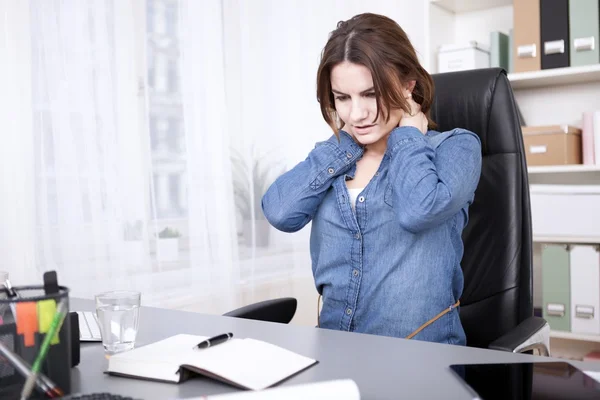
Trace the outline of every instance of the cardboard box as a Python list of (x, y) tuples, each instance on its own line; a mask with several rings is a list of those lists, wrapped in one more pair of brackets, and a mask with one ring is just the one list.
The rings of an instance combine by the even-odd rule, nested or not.
[(476, 69), (490, 67), (490, 54), (489, 49), (483, 46), (475, 40), (464, 44), (441, 45), (438, 52), (438, 73)]
[(553, 125), (546, 126), (522, 127), (523, 138), (525, 147), (527, 164), (530, 166), (582, 164), (582, 152), (581, 129), (567, 125)]

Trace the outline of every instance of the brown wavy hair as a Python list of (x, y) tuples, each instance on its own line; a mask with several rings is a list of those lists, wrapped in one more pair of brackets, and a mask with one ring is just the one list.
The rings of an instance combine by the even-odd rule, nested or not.
[(317, 75), (317, 96), (323, 117), (337, 136), (341, 127), (337, 125), (335, 104), (331, 86), (331, 70), (338, 64), (345, 61), (365, 66), (371, 72), (376, 96), (377, 112), (376, 119), (381, 115), (387, 123), (390, 117), (389, 109), (401, 109), (410, 114), (410, 107), (402, 93), (402, 86), (412, 80), (416, 81), (411, 97), (421, 106), (421, 111), (427, 116), (429, 129), (435, 129), (436, 125), (429, 115), (434, 95), (434, 85), (430, 74), (421, 66), (414, 48), (402, 28), (393, 20), (385, 16), (369, 13), (357, 15), (346, 21), (340, 21), (335, 30), (331, 33), (322, 53)]

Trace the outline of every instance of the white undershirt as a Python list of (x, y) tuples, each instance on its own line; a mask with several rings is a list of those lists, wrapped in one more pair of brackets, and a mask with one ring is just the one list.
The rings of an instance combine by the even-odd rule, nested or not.
[(348, 188), (349, 196), (350, 203), (353, 210), (355, 210), (355, 206), (358, 195), (365, 189), (363, 188)]

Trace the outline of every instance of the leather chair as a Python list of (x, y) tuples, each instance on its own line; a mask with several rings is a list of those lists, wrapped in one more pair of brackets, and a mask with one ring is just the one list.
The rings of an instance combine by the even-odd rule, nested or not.
[[(433, 76), (436, 94), (432, 108), (432, 117), (441, 132), (459, 127), (475, 132), (481, 139), (483, 156), (481, 177), (469, 215), (469, 221), (463, 233), (465, 252), (461, 263), (464, 274), (464, 290), (461, 300), (460, 317), (466, 333), (468, 346), (516, 352), (527, 352), (537, 349), (541, 355), (548, 355), (550, 328), (544, 319), (533, 316), (532, 273), (532, 237), (528, 177), (519, 116), (511, 87), (504, 70), (495, 68), (437, 74)], [(258, 313), (255, 309), (253, 315), (262, 315), (260, 319), (269, 319), (269, 311)]]
[(469, 215), (469, 221), (463, 232), (464, 254), (461, 264), (464, 274), (464, 290), (461, 299), (460, 315), (469, 346), (519, 352), (538, 349), (541, 354), (548, 355), (550, 328), (544, 319), (533, 316), (533, 291), (532, 234), (528, 176), (519, 117), (511, 86), (504, 69), (491, 68), (433, 75), (436, 96), (432, 108), (432, 118), (438, 125), (439, 132), (459, 127), (475, 132), (481, 139), (483, 156), (481, 177)]

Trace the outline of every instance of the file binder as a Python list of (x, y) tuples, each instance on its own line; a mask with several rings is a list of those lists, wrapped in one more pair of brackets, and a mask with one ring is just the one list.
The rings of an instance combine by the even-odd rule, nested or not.
[(540, 12), (541, 60), (541, 69), (547, 69), (568, 67), (570, 62), (569, 29), (569, 4), (568, 0), (540, 0)]
[(540, 28), (540, 0), (513, 0), (513, 18), (514, 22), (513, 33), (512, 57), (514, 65), (514, 72), (536, 71), (541, 69)]
[(570, 299), (570, 286), (569, 255), (568, 246), (564, 245), (544, 244), (542, 251), (542, 285), (543, 307), (543, 317), (549, 324), (552, 330), (566, 331), (570, 331), (571, 312)]
[(501, 32), (497, 31), (490, 32), (490, 67), (499, 67), (503, 69), (508, 72), (509, 70), (509, 36)]
[(569, 253), (570, 257), (571, 315), (571, 331), (575, 333), (590, 334), (600, 334), (600, 254), (598, 250), (598, 246), (590, 245), (573, 245)]
[(600, 23), (599, 0), (578, 0), (569, 2), (569, 24), (570, 46), (570, 66), (580, 66), (600, 63), (600, 53), (598, 47), (598, 43), (600, 32)]

